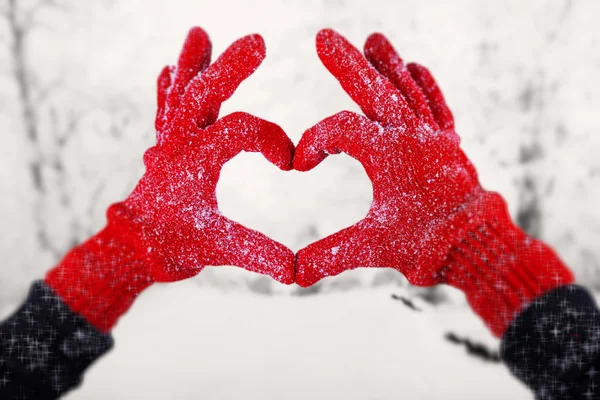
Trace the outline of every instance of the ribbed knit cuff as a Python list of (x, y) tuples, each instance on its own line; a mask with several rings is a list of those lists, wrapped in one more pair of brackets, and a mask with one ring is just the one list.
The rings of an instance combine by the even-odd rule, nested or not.
[(87, 241), (71, 250), (58, 265), (47, 273), (45, 281), (75, 313), (81, 315), (101, 332), (109, 332), (120, 316), (125, 313), (139, 294), (153, 282), (148, 270), (145, 257), (141, 255), (118, 225), (111, 224)]
[(501, 337), (510, 323), (524, 307), (541, 295), (559, 286), (572, 283), (574, 278), (571, 272), (560, 260), (553, 250), (541, 241), (531, 238), (513, 224), (506, 209), (499, 209), (495, 218), (481, 224), (476, 229), (470, 229), (458, 244), (452, 248), (446, 260), (447, 266), (441, 271), (445, 282), (463, 291), (466, 295), (468, 301), (475, 312), (482, 317), (486, 324), (495, 336)]

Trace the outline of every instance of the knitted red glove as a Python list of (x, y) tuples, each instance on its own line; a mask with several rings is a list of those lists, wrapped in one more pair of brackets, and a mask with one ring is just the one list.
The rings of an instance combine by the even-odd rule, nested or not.
[(141, 291), (152, 283), (185, 279), (196, 274), (206, 265), (234, 265), (269, 275), (284, 283), (292, 283), (294, 279), (294, 255), (289, 249), (259, 233), (248, 229), (222, 216), (218, 209), (215, 190), (222, 165), (242, 151), (259, 151), (272, 163), (285, 170), (290, 170), (294, 145), (278, 126), (244, 113), (234, 113), (216, 121), (221, 103), (231, 96), (239, 84), (257, 68), (265, 56), (264, 42), (259, 35), (247, 36), (235, 42), (214, 64), (210, 65), (211, 44), (205, 32), (197, 27), (190, 31), (176, 67), (165, 67), (158, 80), (157, 145), (147, 151), (144, 157), (146, 172), (130, 196), (123, 202), (112, 205), (107, 212), (108, 227), (67, 254), (60, 264), (47, 274), (46, 282), (70, 307), (102, 331), (108, 331)]
[(527, 236), (511, 222), (505, 202), (498, 194), (486, 191), (480, 186), (475, 169), (459, 147), (459, 139), (454, 130), (453, 117), (428, 69), (416, 64), (405, 65), (383, 35), (373, 34), (365, 44), (366, 59), (343, 37), (331, 30), (322, 30), (317, 37), (317, 51), (322, 62), (367, 116), (344, 111), (324, 120), (305, 132), (296, 149), (293, 168), (303, 171), (312, 169), (328, 155), (343, 151), (361, 162), (373, 184), (373, 203), (367, 216), (356, 224), (300, 250), (297, 255), (296, 282), (307, 287), (322, 278), (356, 267), (392, 267), (404, 274), (412, 284), (429, 285), (445, 282), (463, 290), (472, 306), (496, 335), (500, 336), (516, 313), (535, 297), (557, 286), (571, 282), (574, 278), (549, 247)]

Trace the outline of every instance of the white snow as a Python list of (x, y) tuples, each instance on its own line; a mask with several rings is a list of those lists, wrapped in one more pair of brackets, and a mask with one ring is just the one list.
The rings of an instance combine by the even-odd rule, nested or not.
[(511, 400), (532, 399), (531, 394), (500, 364), (491, 364), (467, 355), (464, 349), (442, 339), (447, 330), (496, 347), (496, 342), (466, 306), (459, 304), (448, 304), (439, 309), (417, 302), (423, 312), (412, 311), (401, 303), (390, 298), (391, 293), (404, 293), (399, 289), (388, 286), (373, 290), (361, 290), (304, 297), (286, 296), (263, 296), (198, 288), (193, 281), (153, 287), (144, 293), (114, 331), (117, 346), (89, 371), (81, 388), (66, 398), (71, 400), (190, 399), (246, 399), (330, 400), (403, 399)]

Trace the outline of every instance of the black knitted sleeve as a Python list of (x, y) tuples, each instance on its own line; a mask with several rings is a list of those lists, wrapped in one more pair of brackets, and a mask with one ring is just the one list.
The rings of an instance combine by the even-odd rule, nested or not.
[(74, 314), (48, 286), (41, 281), (37, 281), (32, 286), (26, 301), (12, 316), (0, 324), (0, 399), (55, 399), (81, 383), (83, 373), (89, 365), (114, 346), (111, 335), (100, 332), (79, 315)]
[(520, 315), (512, 322), (502, 339), (501, 348), (501, 356), (512, 372), (516, 376), (533, 390), (537, 399), (549, 400), (590, 399), (600, 399), (600, 313), (593, 298), (587, 290), (578, 285), (566, 285), (558, 288), (540, 297), (522, 311)]

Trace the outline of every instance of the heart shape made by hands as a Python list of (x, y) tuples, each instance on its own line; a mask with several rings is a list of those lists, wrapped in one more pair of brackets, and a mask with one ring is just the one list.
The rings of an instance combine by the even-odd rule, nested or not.
[(476, 171), (459, 147), (459, 139), (455, 132), (453, 119), (434, 80), (424, 68), (415, 64), (406, 66), (384, 36), (375, 34), (367, 39), (363, 54), (338, 33), (325, 28), (317, 36), (317, 52), (324, 65), (361, 109), (363, 114), (341, 111), (305, 131), (293, 154), (293, 168), (299, 171), (309, 171), (326, 159), (328, 155), (344, 152), (360, 162), (372, 183), (373, 202), (366, 216), (356, 223), (305, 247), (296, 252), (294, 264), (296, 284), (309, 286), (325, 277), (358, 267), (392, 267), (400, 271), (412, 284), (428, 286), (442, 281), (444, 260), (453, 242), (464, 236), (464, 231), (480, 222), (471, 215), (485, 216), (479, 209), (495, 199), (479, 186)]
[(361, 164), (345, 154), (327, 159), (317, 170), (308, 172), (290, 171), (282, 171), (266, 161), (262, 155), (254, 153), (241, 153), (223, 166), (217, 188), (217, 196), (219, 208), (224, 215), (248, 227), (256, 230), (287, 246), (293, 251), (297, 251), (309, 244), (354, 224), (365, 217), (372, 203), (372, 185)]

